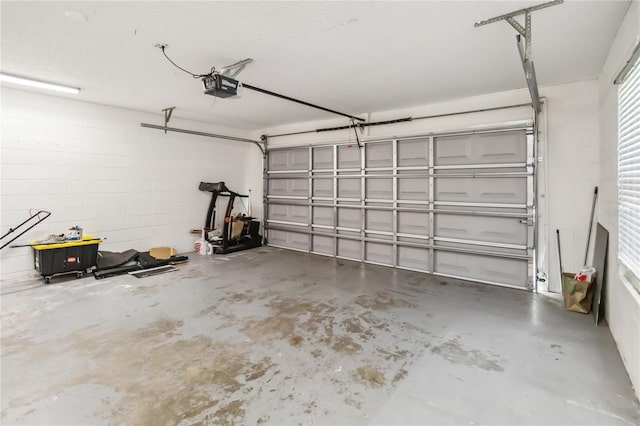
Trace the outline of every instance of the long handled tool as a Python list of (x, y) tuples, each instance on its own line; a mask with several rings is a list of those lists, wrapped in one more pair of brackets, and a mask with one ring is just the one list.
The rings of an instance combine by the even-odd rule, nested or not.
[(591, 213), (590, 217), (587, 237), (586, 246), (583, 265), (585, 266), (587, 265), (587, 261), (590, 242), (593, 222), (595, 211), (596, 204), (598, 193), (598, 187), (596, 186), (594, 190)]
[(560, 283), (562, 287), (563, 275), (562, 277), (563, 270), (561, 256), (560, 234), (560, 233), (558, 229), (556, 231), (557, 238), (558, 256), (559, 261), (560, 279)]
[[(32, 219), (37, 218), (37, 221), (25, 229), (24, 229), (17, 235), (5, 243), (0, 247), (0, 250), (5, 247), (18, 238), (37, 225), (46, 219), (51, 215), (51, 212), (43, 210), (40, 210), (21, 223), (14, 228), (10, 228), (8, 232), (1, 237), (0, 236), (0, 240), (4, 239), (12, 233), (27, 225)], [(44, 217), (40, 218), (40, 214), (44, 214)]]

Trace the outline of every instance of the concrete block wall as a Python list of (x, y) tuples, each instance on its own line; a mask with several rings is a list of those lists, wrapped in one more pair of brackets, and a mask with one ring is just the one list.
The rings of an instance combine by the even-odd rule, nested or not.
[[(548, 241), (547, 246), (549, 261), (550, 289), (555, 292), (561, 291), (556, 233), (556, 229), (560, 231), (563, 268), (564, 272), (577, 272), (583, 266), (594, 190), (599, 181), (599, 154), (597, 81), (593, 81), (554, 86), (541, 90), (549, 99), (547, 120), (548, 124), (548, 163), (547, 186), (549, 213)], [(587, 265), (592, 262), (593, 251), (591, 246), (587, 258)]]
[[(99, 248), (116, 252), (128, 249), (146, 250), (155, 246), (165, 245), (174, 247), (180, 252), (192, 251), (196, 237), (188, 231), (203, 226), (210, 195), (198, 190), (199, 181), (225, 181), (229, 187), (239, 192), (246, 192), (249, 188), (247, 169), (262, 157), (258, 149), (250, 144), (159, 131), (140, 127), (141, 121), (162, 125), (164, 116), (81, 102), (62, 98), (3, 88), (1, 102), (2, 109), (1, 152), (1, 230), (3, 234), (27, 218), (30, 211), (42, 209), (53, 212), (51, 217), (13, 243), (22, 243), (65, 232), (70, 226), (80, 225), (85, 234), (108, 238)], [(1, 281), (20, 279), (34, 275), (31, 248), (6, 248), (1, 254)], [(209, 126), (172, 118), (171, 126), (244, 137), (247, 133), (233, 129)], [(241, 203), (236, 201), (236, 211), (243, 211)], [(173, 117), (180, 117), (177, 109)]]

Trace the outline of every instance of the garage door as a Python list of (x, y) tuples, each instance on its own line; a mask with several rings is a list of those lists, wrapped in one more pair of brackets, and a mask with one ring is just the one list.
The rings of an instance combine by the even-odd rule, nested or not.
[(534, 136), (531, 128), (511, 128), (491, 131), (475, 131), (369, 142), (361, 149), (354, 145), (311, 146), (268, 150), (266, 228), (268, 245), (364, 262), (511, 287), (532, 289), (534, 273)]

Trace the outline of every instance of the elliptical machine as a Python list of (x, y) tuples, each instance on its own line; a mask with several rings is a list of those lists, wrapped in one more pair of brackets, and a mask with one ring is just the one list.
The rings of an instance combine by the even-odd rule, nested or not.
[[(262, 236), (259, 234), (260, 222), (249, 216), (245, 216), (235, 219), (231, 215), (236, 197), (245, 198), (249, 198), (249, 195), (242, 195), (227, 188), (224, 182), (211, 183), (201, 182), (198, 188), (202, 191), (212, 192), (212, 197), (207, 212), (204, 229), (205, 229), (205, 239), (213, 245), (213, 250), (215, 254), (225, 254), (262, 246)], [(216, 202), (219, 196), (225, 197), (229, 198), (226, 209), (224, 219), (222, 233), (221, 237), (210, 237), (209, 232), (215, 229)], [(237, 233), (235, 227), (241, 225), (237, 222), (242, 222), (242, 228), (241, 232)]]

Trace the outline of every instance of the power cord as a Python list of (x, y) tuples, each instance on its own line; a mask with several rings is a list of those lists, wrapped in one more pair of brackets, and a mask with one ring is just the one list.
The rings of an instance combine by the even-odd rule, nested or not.
[(195, 78), (213, 77), (215, 73), (215, 67), (211, 67), (210, 73), (206, 74), (201, 74), (199, 75), (191, 72), (183, 68), (178, 65), (166, 54), (165, 50), (166, 46), (160, 46), (161, 49), (163, 54), (169, 62), (179, 69)]

